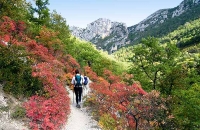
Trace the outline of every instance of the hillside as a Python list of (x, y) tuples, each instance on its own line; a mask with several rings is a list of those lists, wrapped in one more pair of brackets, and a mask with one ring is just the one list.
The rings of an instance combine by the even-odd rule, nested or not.
[(160, 37), (164, 36), (171, 32), (175, 30), (180, 26), (186, 24), (184, 23), (189, 22), (199, 18), (200, 14), (199, 15), (200, 9), (200, 5), (198, 0), (192, 1), (194, 0), (185, 0), (179, 4), (177, 7), (170, 9), (163, 9), (158, 11), (154, 13), (144, 20), (142, 21), (138, 24), (131, 27), (128, 27), (129, 32), (128, 40), (130, 40), (131, 44), (133, 44), (138, 43), (141, 39), (149, 36)]
[[(199, 53), (200, 49), (200, 27), (199, 25), (200, 19), (198, 19), (193, 21), (185, 23), (184, 25), (178, 27), (177, 29), (162, 37), (159, 37), (159, 40), (161, 44), (163, 44), (167, 42), (171, 42), (171, 43), (176, 45), (179, 48), (190, 53)], [(129, 58), (133, 56), (132, 50), (134, 47), (135, 46), (131, 46), (127, 47), (124, 47), (120, 49), (114, 53), (112, 55), (117, 59), (124, 62), (125, 61), (129, 62)]]

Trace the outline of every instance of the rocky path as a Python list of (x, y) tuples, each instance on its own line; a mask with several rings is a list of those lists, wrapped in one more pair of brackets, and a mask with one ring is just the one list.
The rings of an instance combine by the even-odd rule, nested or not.
[[(73, 91), (68, 89), (69, 93), (69, 96), (71, 100), (71, 105), (70, 103), (71, 111), (68, 121), (67, 120), (66, 125), (60, 130), (101, 130), (101, 129), (98, 125), (98, 123), (94, 120), (92, 118), (88, 112), (86, 108), (83, 108), (83, 103), (81, 103), (82, 108), (76, 108), (75, 100), (73, 101)], [(0, 130), (29, 130), (27, 125), (21, 121), (12, 120), (10, 117), (10, 112), (2, 111), (3, 108), (7, 108), (5, 107), (9, 105), (6, 103), (8, 99), (3, 98), (6, 97), (3, 92), (2, 90), (2, 86), (0, 84)], [(12, 101), (15, 102), (16, 104), (16, 101)], [(74, 97), (75, 98), (75, 94)]]
[[(83, 104), (81, 102), (81, 108), (76, 108), (75, 99), (75, 94), (73, 99), (73, 94), (72, 90), (69, 90), (68, 88), (69, 94), (69, 96), (71, 100), (70, 108), (71, 106), (71, 112), (69, 116), (69, 118), (66, 125), (62, 130), (101, 130), (101, 129), (98, 125), (98, 123), (94, 120), (92, 118), (86, 110), (86, 108), (83, 108)], [(73, 100), (74, 98), (74, 102)]]

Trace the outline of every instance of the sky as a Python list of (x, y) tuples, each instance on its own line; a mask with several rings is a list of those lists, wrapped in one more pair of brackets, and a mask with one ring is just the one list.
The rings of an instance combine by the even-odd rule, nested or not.
[(82, 28), (86, 28), (87, 24), (91, 23), (100, 18), (105, 18), (110, 20), (113, 22), (119, 22), (126, 23), (127, 27), (132, 26), (138, 23), (146, 18), (153, 13), (160, 9), (165, 9), (177, 7), (183, 0), (49, 0), (49, 4), (48, 7), (52, 13), (53, 9), (54, 10), (64, 18), (66, 19), (67, 23), (67, 25), (72, 26), (80, 27)]

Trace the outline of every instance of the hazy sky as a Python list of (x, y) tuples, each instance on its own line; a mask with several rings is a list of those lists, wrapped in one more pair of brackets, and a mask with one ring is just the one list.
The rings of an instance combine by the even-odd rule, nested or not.
[(100, 18), (106, 18), (112, 20), (110, 21), (114, 21), (126, 23), (127, 26), (131, 26), (136, 24), (143, 20), (156, 11), (160, 9), (174, 8), (175, 7), (179, 5), (183, 0), (49, 0), (50, 5), (48, 5), (48, 7), (51, 11), (56, 10), (58, 14), (59, 14), (64, 18), (66, 19), (68, 25), (73, 26), (81, 27), (84, 28), (90, 23)]

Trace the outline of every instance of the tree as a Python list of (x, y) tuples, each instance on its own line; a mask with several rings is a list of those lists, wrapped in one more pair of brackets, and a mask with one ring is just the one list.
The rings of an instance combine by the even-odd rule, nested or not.
[(48, 7), (46, 6), (50, 3), (49, 2), (48, 0), (35, 0), (35, 3), (36, 7), (34, 8), (35, 7), (31, 7), (30, 13), (32, 14), (31, 22), (32, 21), (39, 25), (44, 25), (48, 24), (49, 20), (50, 20), (50, 16)]
[(174, 117), (173, 116), (169, 111), (167, 107), (166, 108), (166, 103), (167, 99), (161, 97), (160, 92), (154, 90), (150, 92), (145, 94), (146, 95), (139, 95), (141, 94), (136, 95), (130, 100), (130, 104), (125, 108), (127, 108), (125, 112), (128, 116), (127, 117), (131, 123), (131, 120), (133, 124), (130, 124), (131, 127), (135, 128), (135, 130), (144, 129), (161, 129), (159, 128), (166, 129), (173, 129), (174, 127), (174, 125), (172, 121)]
[(199, 84), (194, 84), (187, 90), (181, 90), (176, 92), (176, 98), (178, 103), (176, 103), (175, 107), (174, 105), (175, 109), (173, 111), (174, 114), (178, 123), (178, 127), (181, 129), (192, 129), (197, 130), (195, 129), (200, 129), (200, 120), (198, 116), (196, 116), (200, 114), (200, 106), (199, 108), (200, 100), (200, 88)]
[(22, 20), (27, 21), (28, 12), (29, 4), (25, 1), (27, 0), (1, 0), (0, 3), (0, 18), (4, 17), (2, 16), (7, 16), (15, 20)]
[[(172, 90), (172, 86), (175, 87), (174, 83), (174, 79), (178, 79), (182, 82), (183, 78), (180, 80), (180, 75), (173, 75), (173, 71), (179, 74), (183, 71), (182, 67), (178, 65), (178, 57), (180, 56), (180, 52), (176, 46), (174, 44), (168, 43), (165, 46), (160, 44), (158, 39), (151, 37), (142, 40), (140, 45), (134, 47), (132, 51), (134, 55), (133, 56), (130, 60), (132, 62), (132, 66), (131, 67), (130, 72), (134, 74), (136, 80), (139, 80), (144, 88), (148, 90), (164, 90), (162, 91), (163, 93), (161, 94), (170, 94)], [(173, 80), (166, 79), (168, 75), (168, 77), (169, 77), (173, 76)], [(180, 68), (178, 73), (177, 72), (177, 68), (179, 67)], [(167, 84), (166, 83), (166, 82), (171, 82)]]
[[(160, 91), (162, 97), (171, 97), (166, 103), (166, 108), (168, 109), (169, 113), (173, 113), (174, 120), (176, 125), (175, 127), (182, 129), (198, 128), (199, 120), (194, 117), (199, 110), (197, 106), (198, 99), (196, 101), (196, 95), (198, 98), (198, 94), (195, 93), (194, 90), (195, 89), (197, 93), (199, 86), (195, 84), (199, 84), (198, 65), (198, 56), (186, 53), (181, 53), (179, 49), (175, 45), (171, 40), (167, 41), (168, 43), (159, 44), (158, 40), (153, 38), (149, 38), (142, 41), (141, 45), (135, 46), (133, 50), (134, 56), (130, 59), (133, 63), (131, 68), (131, 72), (134, 73), (134, 77), (141, 82), (144, 88), (148, 90), (155, 89)], [(191, 87), (195, 85), (196, 87)], [(190, 99), (194, 97), (195, 99)]]
[(48, 27), (54, 30), (54, 31), (59, 33), (58, 36), (60, 39), (65, 41), (65, 43), (68, 38), (69, 40), (71, 33), (70, 35), (70, 31), (65, 19), (54, 10), (50, 15), (50, 21)]
[(149, 90), (154, 89), (158, 89), (157, 86), (158, 88), (159, 75), (161, 71), (163, 62), (163, 58), (165, 58), (164, 48), (159, 45), (159, 43), (158, 39), (157, 39), (150, 37), (146, 39), (144, 39), (142, 40), (141, 44), (135, 47), (132, 51), (134, 54), (134, 56), (130, 58), (130, 60), (133, 64), (131, 68), (131, 72), (135, 75), (135, 79), (140, 81), (142, 85), (143, 86), (147, 89)]

